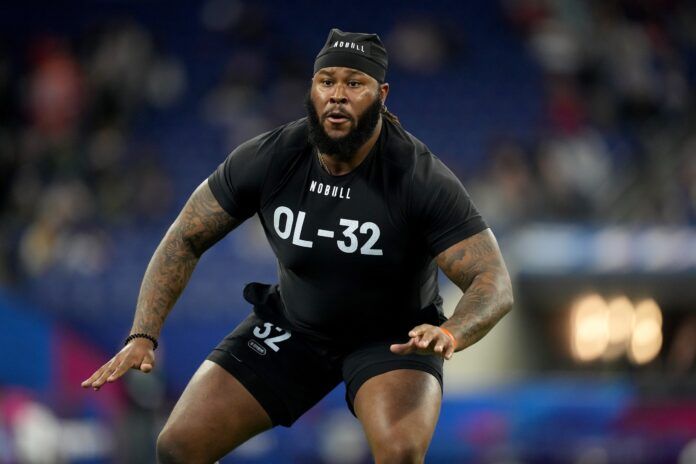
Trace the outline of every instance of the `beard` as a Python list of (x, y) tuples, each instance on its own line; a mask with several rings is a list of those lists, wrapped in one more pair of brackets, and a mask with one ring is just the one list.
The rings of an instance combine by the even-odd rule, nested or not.
[(379, 97), (356, 118), (351, 118), (354, 127), (345, 136), (334, 138), (328, 135), (316, 110), (309, 91), (304, 101), (307, 113), (309, 126), (309, 140), (322, 154), (333, 157), (338, 161), (350, 161), (359, 148), (372, 136), (379, 120), (382, 107), (382, 102)]

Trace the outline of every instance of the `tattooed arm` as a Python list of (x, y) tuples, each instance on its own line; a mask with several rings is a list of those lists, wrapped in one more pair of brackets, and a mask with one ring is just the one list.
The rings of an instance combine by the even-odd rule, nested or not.
[(425, 324), (416, 327), (409, 332), (410, 342), (400, 345), (392, 345), (392, 351), (403, 354), (414, 352), (425, 354), (437, 353), (449, 360), (454, 351), (460, 351), (480, 340), (512, 308), (513, 298), (510, 278), (493, 233), (487, 229), (452, 246), (436, 256), (436, 262), (446, 275), (464, 292), (451, 318), (439, 328)]
[[(213, 195), (206, 180), (193, 193), (155, 251), (145, 273), (141, 286), (131, 333), (143, 333), (158, 338), (165, 319), (185, 287), (201, 255), (208, 249), (241, 223), (223, 210)], [(111, 382), (125, 373), (128, 369), (135, 368), (148, 373), (154, 366), (154, 355), (152, 342), (145, 338), (135, 338), (108, 362), (82, 383), (82, 387), (92, 387), (97, 389), (105, 382)]]
[(137, 304), (135, 317), (131, 333), (145, 333), (157, 338), (167, 315), (185, 287), (200, 257), (204, 252), (241, 223), (223, 210), (213, 195), (206, 180), (193, 193), (157, 248), (148, 266), (143, 279)]
[(477, 342), (508, 312), (512, 309), (513, 299), (511, 281), (496, 240), (492, 232), (487, 229), (451, 247), (438, 255), (436, 261), (438, 265), (453, 283), (457, 285), (464, 293), (456, 307), (453, 316), (442, 326), (453, 334), (457, 341), (457, 352)]

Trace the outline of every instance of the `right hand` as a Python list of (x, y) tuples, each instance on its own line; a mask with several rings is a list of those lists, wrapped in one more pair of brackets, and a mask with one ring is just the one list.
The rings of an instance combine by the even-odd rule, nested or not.
[(111, 383), (120, 377), (131, 368), (140, 370), (145, 373), (149, 373), (154, 367), (155, 361), (153, 345), (150, 340), (143, 338), (135, 338), (128, 343), (122, 350), (96, 371), (86, 380), (82, 382), (81, 387), (86, 388), (92, 387), (96, 392), (106, 382)]

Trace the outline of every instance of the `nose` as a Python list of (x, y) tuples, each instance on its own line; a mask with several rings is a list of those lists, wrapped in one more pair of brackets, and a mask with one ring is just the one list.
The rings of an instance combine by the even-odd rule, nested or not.
[(335, 85), (333, 95), (330, 96), (330, 103), (335, 104), (345, 104), (347, 103), (347, 99), (344, 93), (344, 89), (342, 85)]

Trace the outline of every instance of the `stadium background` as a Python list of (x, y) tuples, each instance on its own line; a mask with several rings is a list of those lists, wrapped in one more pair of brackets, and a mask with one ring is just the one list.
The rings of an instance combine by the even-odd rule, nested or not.
[[(241, 141), (301, 115), (313, 59), (331, 27), (380, 33), (390, 53), (390, 110), (458, 174), (497, 235), (516, 284), (516, 309), (484, 340), (446, 364), (446, 398), (427, 462), (524, 463), (696, 463), (696, 410), (694, 372), (696, 353), (696, 142), (693, 129), (696, 74), (696, 7), (685, 1), (480, 0), (461, 2), (264, 2), (213, 0), (194, 2), (105, 0), (90, 2), (13, 2), (0, 8), (0, 462), (153, 463), (153, 441), (175, 399), (210, 348), (250, 310), (239, 294), (244, 282), (275, 280), (275, 265), (257, 221), (250, 221), (203, 257), (187, 289), (166, 323), (154, 375), (133, 374), (97, 393), (80, 390), (79, 383), (118, 349), (129, 329), (140, 280), (152, 251), (190, 192)], [(236, 451), (237, 462), (370, 462), (358, 422), (344, 409), (341, 386), (292, 428), (268, 432)], [(443, 293), (450, 308), (458, 293), (443, 280)]]

